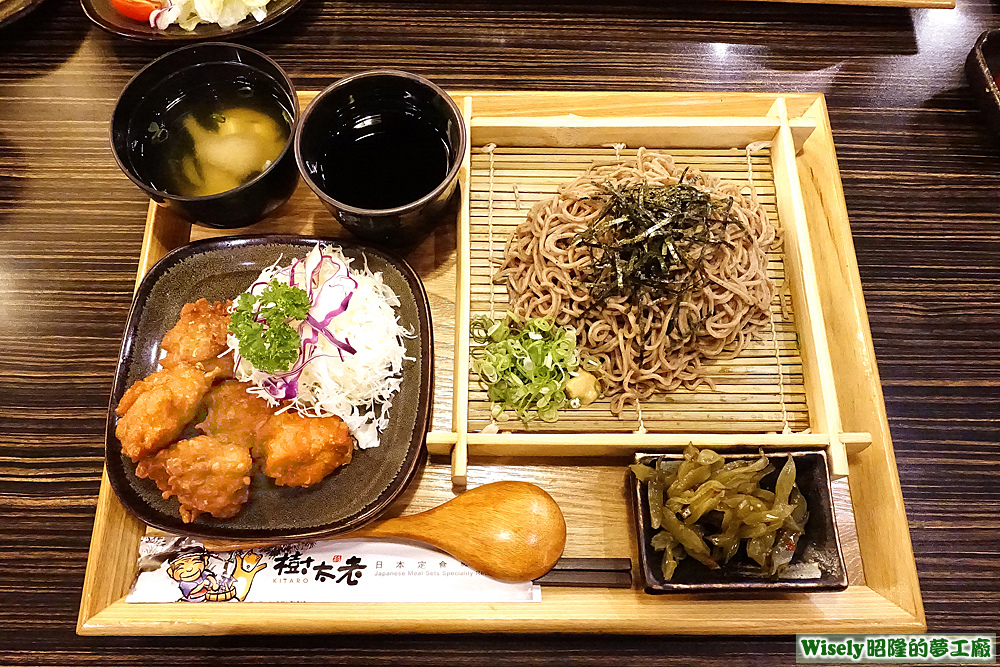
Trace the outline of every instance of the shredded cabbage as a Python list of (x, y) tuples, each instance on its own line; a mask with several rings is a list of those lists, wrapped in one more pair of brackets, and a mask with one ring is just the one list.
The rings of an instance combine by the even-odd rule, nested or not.
[(400, 305), (398, 297), (382, 280), (381, 273), (350, 267), (352, 260), (345, 257), (338, 247), (316, 245), (303, 260), (296, 260), (286, 267), (275, 264), (263, 271), (247, 291), (258, 297), (272, 280), (304, 289), (309, 296), (311, 305), (307, 319), (292, 322), (301, 339), (299, 357), (286, 372), (267, 373), (256, 368), (238, 353), (238, 340), (231, 334), (228, 341), (236, 360), (236, 378), (254, 385), (249, 391), (262, 397), (273, 406), (282, 401), (291, 401), (283, 409), (294, 408), (304, 414), (318, 416), (336, 415), (345, 421), (361, 448), (379, 446), (379, 433), (388, 423), (391, 400), (400, 387), (403, 361), (407, 359), (402, 338), (415, 335), (399, 323), (394, 309)]
[(151, 26), (162, 30), (175, 23), (185, 30), (191, 31), (200, 23), (217, 23), (220, 27), (227, 28), (235, 25), (251, 15), (259, 22), (266, 18), (266, 6), (270, 0), (167, 0), (167, 4), (151, 13), (149, 20)]

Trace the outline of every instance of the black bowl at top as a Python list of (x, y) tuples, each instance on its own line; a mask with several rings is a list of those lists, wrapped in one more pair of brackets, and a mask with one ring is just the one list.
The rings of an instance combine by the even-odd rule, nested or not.
[(466, 151), (467, 133), (462, 115), (452, 98), (436, 85), (418, 75), (392, 70), (375, 70), (344, 78), (321, 92), (304, 111), (295, 134), (296, 159), (303, 179), (346, 229), (366, 241), (390, 245), (408, 245), (420, 240), (436, 225), (457, 189), (458, 173)]
[(295, 121), (299, 110), (297, 95), (288, 75), (273, 60), (253, 49), (228, 43), (204, 43), (173, 50), (148, 65), (127, 84), (116, 103), (111, 122), (111, 142), (114, 155), (124, 173), (154, 200), (196, 223), (214, 228), (235, 228), (250, 225), (277, 208), (292, 195), (299, 179), (292, 148)]
[(965, 69), (971, 88), (987, 118), (988, 124), (994, 132), (1000, 134), (1000, 88), (997, 83), (997, 78), (1000, 74), (1000, 28), (983, 32), (977, 40), (968, 56)]

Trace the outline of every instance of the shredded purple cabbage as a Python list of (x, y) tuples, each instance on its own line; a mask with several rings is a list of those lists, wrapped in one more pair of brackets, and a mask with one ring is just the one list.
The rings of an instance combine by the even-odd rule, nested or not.
[[(287, 275), (289, 285), (305, 289), (313, 309), (320, 300), (324, 289), (331, 281), (319, 282), (323, 259), (328, 261), (335, 266), (335, 275), (343, 268), (347, 279), (353, 283), (353, 288), (349, 289), (339, 305), (328, 312), (314, 314), (312, 308), (306, 319), (299, 324), (298, 332), (301, 340), (298, 360), (289, 371), (272, 374), (261, 384), (266, 392), (276, 400), (291, 400), (298, 396), (298, 382), (304, 368), (315, 360), (330, 357), (334, 355), (313, 355), (321, 334), (335, 346), (342, 362), (344, 353), (355, 355), (357, 351), (346, 338), (342, 342), (328, 328), (335, 318), (347, 311), (359, 282), (350, 275), (349, 266), (340, 264), (331, 254), (321, 251), (319, 263), (301, 286), (295, 278), (295, 270), (304, 260), (297, 259), (286, 269), (279, 272)], [(250, 286), (249, 292), (268, 283), (259, 281)], [(235, 361), (238, 365), (242, 357), (237, 354)]]

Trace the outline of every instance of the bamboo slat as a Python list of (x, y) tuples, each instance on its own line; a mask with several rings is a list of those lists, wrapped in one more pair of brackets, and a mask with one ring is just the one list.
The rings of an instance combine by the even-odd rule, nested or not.
[(807, 369), (804, 376), (811, 399), (812, 423), (814, 430), (831, 434), (830, 465), (834, 476), (846, 476), (849, 470), (845, 446), (837, 440), (842, 427), (830, 354), (808, 221), (806, 215), (791, 134), (787, 126), (787, 109), (783, 99), (778, 99), (772, 113), (784, 121), (774, 143), (775, 183), (781, 217), (786, 223), (787, 238), (785, 245), (790, 261), (796, 270), (790, 272), (790, 287), (798, 302), (805, 305), (800, 312), (803, 360)]
[[(469, 229), (470, 191), (469, 182), (471, 169), (470, 152), (470, 143), (466, 144), (463, 159), (463, 165), (461, 175), (462, 204), (458, 222), (458, 261), (456, 269), (456, 300), (459, 312), (468, 312), (471, 295), (469, 287), (471, 271)], [(453, 418), (454, 427), (457, 437), (451, 456), (452, 482), (457, 486), (466, 486), (467, 451), (466, 436), (468, 432), (468, 411), (467, 406), (469, 394), (467, 373), (463, 372), (454, 374)], [(455, 332), (455, 352), (456, 368), (461, 369), (467, 368), (469, 363), (469, 327), (461, 326)], [(471, 125), (472, 115), (472, 101), (470, 97), (464, 97), (462, 106), (464, 118), (467, 126)]]

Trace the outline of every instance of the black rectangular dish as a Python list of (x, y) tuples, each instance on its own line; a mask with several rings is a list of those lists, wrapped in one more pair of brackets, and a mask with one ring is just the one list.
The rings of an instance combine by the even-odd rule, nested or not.
[[(809, 512), (804, 534), (798, 541), (793, 559), (785, 572), (777, 578), (767, 578), (760, 573), (760, 567), (746, 555), (745, 547), (741, 546), (733, 560), (714, 571), (691, 557), (680, 560), (670, 580), (666, 581), (662, 571), (662, 551), (658, 551), (651, 545), (655, 531), (651, 526), (647, 485), (630, 472), (629, 480), (632, 487), (633, 513), (637, 536), (640, 570), (645, 582), (645, 591), (651, 594), (674, 593), (755, 593), (837, 591), (847, 588), (847, 575), (835, 521), (827, 458), (824, 450), (810, 451), (788, 451), (766, 453), (775, 470), (761, 480), (760, 488), (773, 491), (779, 472), (790, 454), (794, 458), (796, 469), (796, 485), (806, 501)], [(654, 466), (659, 459), (683, 460), (684, 454), (656, 454), (636, 453), (635, 463)], [(735, 459), (758, 459), (761, 453), (726, 453), (722, 454), (728, 462)]]

